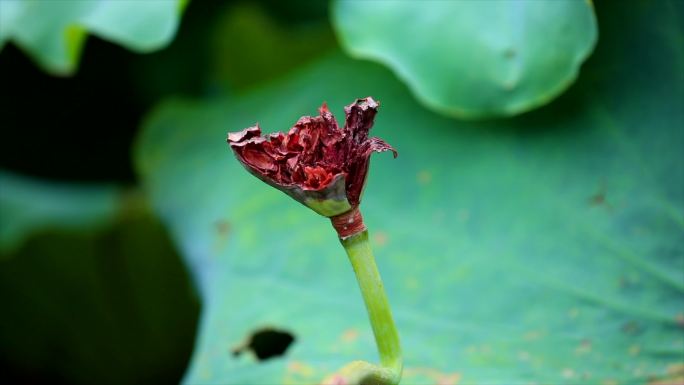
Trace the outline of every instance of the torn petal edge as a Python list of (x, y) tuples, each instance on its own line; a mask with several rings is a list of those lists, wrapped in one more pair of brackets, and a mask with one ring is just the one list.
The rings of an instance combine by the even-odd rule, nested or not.
[(393, 155), (393, 158), (397, 158), (398, 153), (392, 146), (382, 139), (377, 137), (373, 137), (369, 139), (369, 147), (370, 151), (379, 152), (392, 151)]
[(240, 131), (236, 132), (229, 132), (227, 136), (227, 142), (232, 145), (241, 145), (245, 141), (251, 139), (255, 137), (261, 137), (261, 130), (257, 122), (254, 126), (246, 128)]

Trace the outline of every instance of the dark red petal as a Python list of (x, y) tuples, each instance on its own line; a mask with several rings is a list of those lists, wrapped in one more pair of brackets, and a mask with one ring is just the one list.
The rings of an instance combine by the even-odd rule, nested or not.
[(268, 135), (268, 138), (269, 142), (273, 144), (273, 146), (281, 146), (285, 138), (284, 134), (280, 132), (276, 132), (278, 133), (272, 133)]
[(322, 167), (311, 167), (305, 166), (304, 171), (306, 178), (304, 189), (311, 190), (319, 190), (324, 188), (328, 186), (332, 181), (333, 175), (326, 170)]
[(380, 105), (371, 97), (360, 99), (358, 99), (352, 104), (345, 107), (345, 111), (346, 117), (344, 131), (353, 138), (357, 144), (361, 144), (367, 139), (369, 130), (370, 130), (374, 122), (374, 118)]
[(285, 151), (290, 152), (300, 152), (302, 149), (299, 143), (299, 134), (295, 132), (290, 131), (285, 137), (283, 141), (281, 146)]
[(346, 189), (349, 201), (353, 205), (357, 205), (360, 201), (361, 196), (365, 183), (370, 161), (370, 155), (374, 152), (392, 151), (395, 158), (398, 154), (394, 148), (380, 138), (375, 137), (367, 140), (354, 149), (353, 155), (347, 169), (349, 174), (347, 181)]
[(228, 133), (227, 139), (228, 143), (239, 143), (247, 140), (251, 138), (258, 137), (262, 134), (259, 126), (257, 123), (255, 126), (250, 127), (238, 132)]
[(294, 170), (296, 166), (299, 162), (299, 155), (296, 155), (286, 160), (286, 163), (289, 168), (293, 170)]
[(368, 140), (369, 146), (369, 153), (374, 151), (375, 152), (393, 151), (393, 156), (395, 159), (398, 155), (398, 152), (390, 145), (383, 140), (377, 137), (373, 137)]
[(240, 153), (242, 161), (260, 170), (275, 171), (279, 168), (278, 167), (274, 159), (270, 157), (267, 153), (265, 153), (262, 147), (257, 145), (249, 145), (244, 148)]

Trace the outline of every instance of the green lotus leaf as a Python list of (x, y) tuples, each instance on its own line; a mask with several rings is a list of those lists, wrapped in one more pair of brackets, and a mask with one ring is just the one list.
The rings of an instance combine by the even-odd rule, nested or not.
[[(149, 115), (136, 146), (136, 165), (156, 211), (171, 231), (200, 289), (204, 306), (193, 359), (183, 382), (190, 384), (312, 384), (354, 359), (377, 361), (373, 339), (353, 273), (329, 222), (246, 172), (234, 158), (225, 141), (225, 134), (258, 123), (266, 131), (285, 131), (303, 114), (313, 114), (324, 99), (339, 120), (343, 106), (358, 97), (372, 96), (382, 103), (372, 132), (397, 148), (400, 157), (373, 157), (362, 207), (406, 354), (403, 384), (636, 384), (680, 382), (684, 345), (684, 284), (681, 273), (684, 269), (684, 160), (682, 153), (684, 138), (684, 90), (681, 3), (646, 2), (635, 8), (606, 4), (602, 43), (586, 66), (583, 79), (555, 103), (519, 117), (486, 122), (462, 122), (439, 115), (418, 104), (404, 84), (382, 65), (349, 59), (339, 52), (278, 82), (238, 96), (208, 101), (168, 100)], [(261, 361), (253, 354), (234, 355), (256, 331), (274, 330), (289, 332), (295, 339), (282, 356)]]
[(178, 28), (182, 11), (188, 0), (164, 0), (148, 1), (126, 0), (1, 0), (0, 5), (0, 50), (8, 40), (13, 42), (25, 51), (46, 71), (58, 75), (71, 75), (76, 71), (81, 53), (88, 33), (121, 45), (136, 52), (146, 53), (162, 48), (171, 42)]
[(333, 21), (340, 40), (345, 49), (355, 57), (375, 60), (388, 66), (407, 84), (413, 93), (424, 105), (443, 114), (464, 118), (484, 118), (515, 115), (548, 103), (570, 86), (577, 77), (581, 65), (593, 50), (597, 40), (597, 25), (591, 2), (582, 0), (537, 1), (533, 0), (454, 1), (428, 0), (373, 1), (339, 0), (333, 3)]

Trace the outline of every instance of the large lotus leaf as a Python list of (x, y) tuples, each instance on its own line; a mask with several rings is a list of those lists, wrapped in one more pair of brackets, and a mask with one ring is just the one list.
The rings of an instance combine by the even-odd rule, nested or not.
[[(162, 104), (148, 119), (136, 147), (137, 166), (157, 212), (168, 225), (198, 283), (205, 303), (194, 357), (184, 380), (189, 384), (248, 384), (313, 383), (352, 359), (377, 360), (372, 336), (351, 268), (329, 222), (248, 174), (236, 161), (225, 143), (225, 133), (258, 123), (267, 130), (286, 130), (303, 114), (312, 114), (324, 99), (340, 119), (343, 105), (368, 94), (382, 101), (374, 133), (399, 149), (399, 157), (375, 155), (362, 207), (402, 339), (406, 366), (403, 383), (526, 384), (638, 384), (678, 378), (684, 361), (684, 242), (684, 128), (681, 26), (666, 3), (650, 2), (633, 9), (615, 7), (604, 31), (603, 44), (587, 66), (585, 80), (550, 106), (514, 119), (468, 124), (436, 115), (417, 104), (403, 84), (382, 66), (334, 55), (278, 83), (235, 98), (206, 102), (175, 100)], [(233, 356), (230, 351), (256, 329), (274, 327), (290, 331), (297, 338), (282, 358), (260, 361), (248, 355)]]
[(12, 41), (26, 51), (47, 71), (60, 75), (69, 75), (75, 71), (88, 32), (126, 47), (137, 52), (148, 52), (165, 47), (174, 37), (180, 21), (180, 14), (188, 0), (162, 0), (148, 1), (126, 0), (1, 0), (0, 5), (0, 50), (7, 41)]
[(587, 0), (564, 0), (544, 1), (528, 0), (452, 1), (430, 0), (373, 1), (339, 0), (334, 3), (332, 17), (341, 42), (353, 56), (375, 60), (387, 65), (408, 85), (418, 99), (430, 108), (445, 114), (465, 118), (477, 118), (514, 115), (547, 103), (565, 90), (577, 77), (580, 66), (592, 51), (597, 39), (597, 26), (591, 3)]

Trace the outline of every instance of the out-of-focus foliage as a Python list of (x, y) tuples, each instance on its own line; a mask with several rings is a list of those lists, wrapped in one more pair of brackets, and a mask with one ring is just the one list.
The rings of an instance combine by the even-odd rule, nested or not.
[(88, 33), (124, 46), (137, 52), (149, 52), (166, 46), (174, 37), (180, 21), (180, 16), (188, 0), (162, 0), (148, 1), (126, 0), (103, 0), (99, 1), (85, 0), (1, 0), (0, 5), (0, 50), (7, 41), (12, 41), (32, 56), (41, 67), (54, 74), (69, 75), (75, 71)]
[[(79, 71), (69, 78), (55, 78), (37, 68), (11, 43), (0, 52), (0, 104), (4, 105), (0, 149), (0, 169), (13, 169), (13, 173), (0, 172), (0, 296), (4, 306), (0, 330), (0, 383), (141, 384), (177, 383), (187, 365), (194, 340), (198, 310), (197, 300), (190, 288), (186, 271), (160, 225), (146, 210), (138, 196), (109, 181), (135, 182), (128, 159), (130, 139), (143, 111), (163, 96), (171, 94), (207, 95), (256, 85), (305, 63), (335, 44), (323, 2), (299, 14), (296, 23), (284, 16), (295, 12), (213, 1), (189, 3), (177, 38), (165, 49), (141, 56), (92, 36), (81, 59)], [(19, 176), (18, 171), (50, 177), (53, 182)], [(260, 36), (249, 44), (250, 36), (239, 36), (242, 27)], [(68, 183), (64, 180), (97, 180), (107, 184)], [(231, 63), (258, 59), (261, 63), (251, 66)], [(232, 39), (239, 51), (229, 45)]]
[(428, 107), (444, 114), (464, 118), (480, 118), (515, 115), (547, 103), (564, 91), (576, 78), (581, 64), (589, 56), (597, 40), (597, 27), (592, 5), (588, 0), (565, 0), (543, 1), (530, 0), (450, 1), (433, 0), (375, 1), (341, 0), (334, 2), (332, 17), (342, 45), (354, 56), (376, 60), (388, 66), (410, 87), (416, 97)]
[[(681, 271), (684, 267), (684, 185), (682, 149), (684, 142), (684, 88), (681, 25), (667, 3), (650, 2), (633, 9), (615, 7), (602, 29), (602, 44), (587, 65), (582, 79), (571, 91), (548, 106), (517, 118), (483, 123), (464, 123), (439, 116), (419, 106), (401, 82), (379, 65), (355, 61), (336, 54), (280, 82), (241, 96), (208, 102), (176, 100), (166, 102), (150, 115), (136, 148), (137, 165), (155, 209), (169, 227), (200, 286), (204, 308), (195, 354), (184, 382), (190, 384), (313, 383), (352, 359), (374, 360), (374, 344), (352, 272), (327, 220), (316, 216), (281, 193), (264, 185), (241, 168), (224, 142), (225, 133), (252, 125), (257, 119), (265, 130), (285, 130), (325, 99), (339, 118), (344, 106), (356, 97), (372, 95), (382, 102), (374, 133), (398, 148), (400, 157), (375, 156), (363, 208), (403, 342), (406, 367), (403, 384), (469, 383), (640, 384), (672, 376), (681, 362), (684, 343)], [(249, 356), (232, 357), (229, 350), (262, 325), (293, 331), (297, 340), (283, 359), (260, 362)]]
[[(405, 384), (452, 383), (664, 384), (684, 382), (683, 286), (684, 170), (684, 86), (681, 1), (597, 2), (602, 39), (575, 86), (550, 105), (515, 119), (463, 124), (424, 109), (454, 115), (458, 112), (422, 97), (419, 85), (388, 59), (358, 54), (344, 31), (339, 8), (354, 4), (335, 3), (334, 21), (348, 51), (389, 65), (395, 75), (380, 65), (352, 60), (338, 52), (314, 64), (306, 63), (333, 44), (325, 19), (327, 2), (261, 0), (268, 17), (250, 3), (193, 2), (177, 40), (156, 54), (137, 56), (92, 37), (77, 76), (69, 79), (38, 77), (12, 44), (0, 52), (3, 115), (0, 166), (57, 178), (135, 181), (125, 159), (135, 123), (150, 103), (168, 94), (218, 96), (214, 101), (171, 100), (150, 115), (136, 149), (139, 174), (199, 285), (205, 305), (194, 356), (185, 383), (312, 383), (352, 359), (374, 360), (375, 348), (350, 267), (327, 222), (247, 174), (232, 157), (224, 133), (259, 122), (268, 130), (285, 130), (325, 99), (339, 118), (352, 98), (372, 95), (383, 102), (375, 133), (398, 147), (401, 157), (375, 156), (363, 207), (406, 351)], [(185, 273), (165, 233), (138, 197), (115, 185), (88, 187), (26, 179), (0, 172), (0, 383), (175, 383), (184, 369), (191, 346), (198, 308)], [(447, 11), (427, 23), (420, 8), (403, 23), (380, 23), (399, 10), (384, 10), (346, 22), (371, 23), (350, 32), (401, 46), (397, 56), (419, 81), (425, 58), (431, 60), (423, 87), (441, 103), (471, 103), (480, 115), (509, 115), (551, 100), (573, 80), (580, 64), (593, 48), (596, 31), (589, 3), (536, 2), (547, 9), (543, 19), (534, 18), (524, 1), (498, 3), (512, 18), (461, 12), (446, 23)], [(51, 73), (74, 73), (87, 32), (141, 53), (149, 51), (155, 35), (160, 49), (174, 36), (184, 1), (0, 1), (0, 49), (10, 40)], [(229, 351), (260, 326), (289, 330), (297, 338), (283, 358), (260, 362), (246, 354), (234, 358)], [(585, 15), (558, 37), (558, 31), (572, 15)], [(285, 80), (264, 84), (296, 66), (303, 67)], [(475, 34), (472, 40), (448, 38), (453, 30)], [(441, 7), (470, 7), (466, 1), (443, 1)], [(512, 26), (545, 27), (545, 32), (515, 31)], [(146, 12), (159, 5), (169, 7), (154, 16)], [(551, 10), (572, 6), (562, 18)], [(541, 67), (556, 58), (553, 72)], [(372, 0), (366, 7), (383, 7), (385, 3)], [(511, 41), (517, 44), (511, 52), (501, 47)], [(559, 56), (562, 47), (577, 60)], [(476, 71), (488, 70), (489, 77), (475, 77)], [(509, 93), (496, 86), (515, 84)]]
[(2, 383), (42, 383), (103, 384), (173, 383), (183, 371), (192, 346), (198, 310), (198, 303), (185, 271), (163, 228), (147, 211), (139, 196), (113, 186), (88, 186), (50, 183), (2, 173), (0, 178), (0, 301), (3, 305), (3, 315), (0, 319), (0, 361), (3, 368), (0, 377)]
[(2, 213), (2, 223), (0, 223), (0, 252), (7, 252), (16, 247), (33, 233), (41, 230), (58, 227), (65, 229), (72, 229), (95, 228), (113, 219), (118, 210), (122, 192), (119, 188), (111, 185), (77, 186), (73, 184), (67, 184), (47, 183), (25, 178), (9, 173), (0, 171), (0, 213)]
[(296, 25), (289, 25), (270, 16), (254, 3), (247, 3), (226, 9), (216, 23), (216, 27), (211, 39), (211, 51), (213, 55), (213, 81), (223, 86), (224, 89), (241, 89), (251, 85), (273, 79), (308, 61), (335, 44), (333, 33), (328, 24), (317, 20)]

